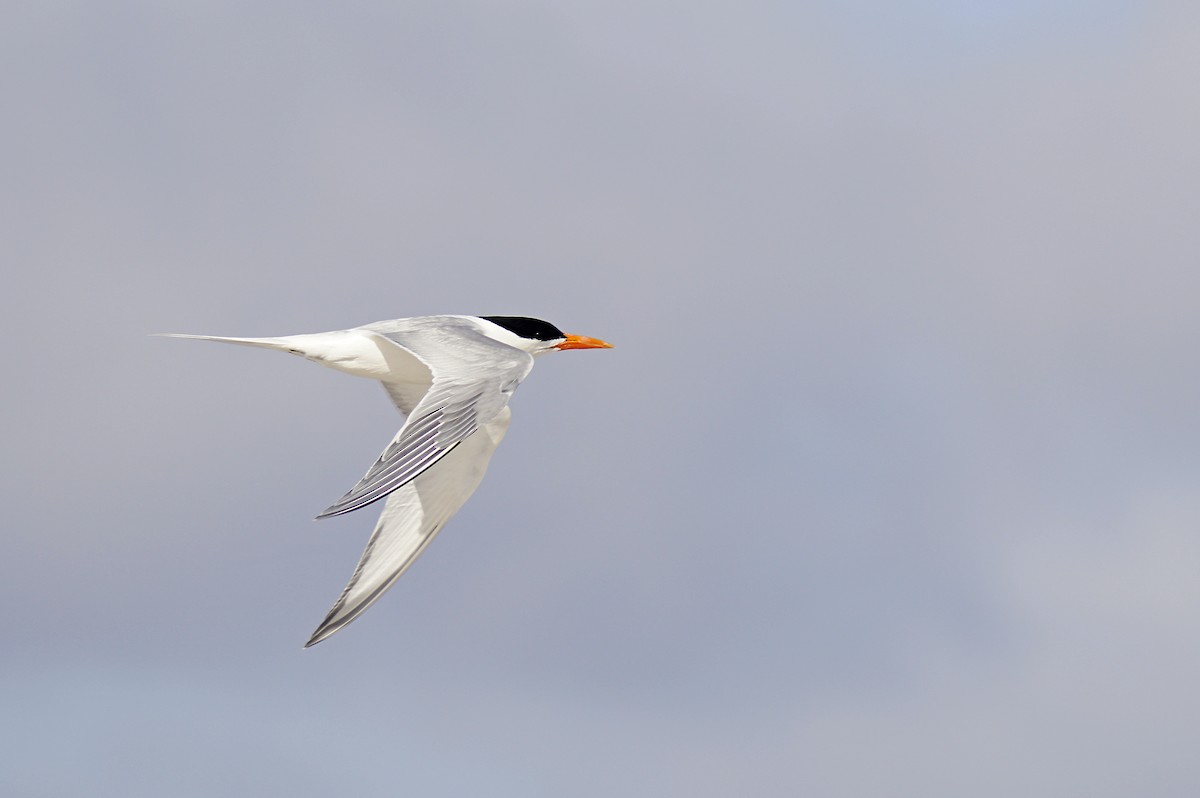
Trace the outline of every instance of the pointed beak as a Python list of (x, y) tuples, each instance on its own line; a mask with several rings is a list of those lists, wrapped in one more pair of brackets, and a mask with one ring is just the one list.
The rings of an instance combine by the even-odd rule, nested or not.
[(554, 347), (559, 350), (584, 349), (598, 349), (613, 348), (611, 344), (601, 340), (584, 336), (576, 335), (567, 335), (566, 340)]

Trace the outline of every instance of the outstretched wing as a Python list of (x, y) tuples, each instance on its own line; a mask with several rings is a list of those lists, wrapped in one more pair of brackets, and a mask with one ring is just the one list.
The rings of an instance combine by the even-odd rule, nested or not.
[(511, 411), (504, 406), (495, 418), (445, 456), (437, 463), (391, 493), (352, 578), (331, 610), (305, 646), (313, 646), (351, 622), (376, 600), (398, 579), (475, 490), (482, 479), (492, 455), (507, 429)]
[[(316, 517), (323, 518), (350, 512), (380, 499), (406, 484), (449, 453), (506, 407), (511, 394), (533, 367), (532, 355), (491, 339), (464, 320), (461, 326), (441, 324), (396, 330), (374, 325), (363, 328), (380, 337), (382, 342), (401, 348), (426, 364), (432, 375), (432, 384), (410, 413), (403, 427), (358, 484), (336, 502)], [(395, 401), (398, 393), (389, 389)]]

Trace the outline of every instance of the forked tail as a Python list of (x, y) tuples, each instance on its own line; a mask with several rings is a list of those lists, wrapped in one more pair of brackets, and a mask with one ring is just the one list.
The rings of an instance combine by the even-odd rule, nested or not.
[(187, 334), (153, 334), (157, 337), (167, 337), (211, 341), (281, 350), (300, 355), (305, 354), (285, 337), (277, 338), (244, 338), (211, 336)]

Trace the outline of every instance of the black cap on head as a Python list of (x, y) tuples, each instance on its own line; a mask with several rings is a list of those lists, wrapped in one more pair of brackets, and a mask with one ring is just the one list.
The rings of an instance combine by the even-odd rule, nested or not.
[(482, 316), (482, 318), (506, 329), (523, 338), (542, 341), (558, 340), (566, 337), (565, 333), (552, 324), (541, 320), (525, 317), (501, 316)]

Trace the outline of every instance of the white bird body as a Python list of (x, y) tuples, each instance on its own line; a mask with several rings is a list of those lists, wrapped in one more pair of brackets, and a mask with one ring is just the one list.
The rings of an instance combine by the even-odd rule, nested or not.
[(601, 340), (565, 334), (546, 322), (520, 317), (432, 316), (380, 322), (347, 330), (269, 338), (240, 338), (188, 335), (171, 336), (278, 349), (346, 373), (380, 381), (406, 421), (382, 455), (356, 486), (317, 517), (322, 518), (349, 512), (386, 497), (384, 509), (350, 582), (306, 646), (319, 642), (355, 619), (395, 582), (478, 487), (511, 419), (508, 400), (532, 367), (534, 357), (554, 350), (611, 347)]

